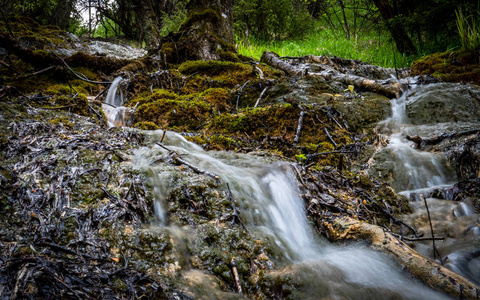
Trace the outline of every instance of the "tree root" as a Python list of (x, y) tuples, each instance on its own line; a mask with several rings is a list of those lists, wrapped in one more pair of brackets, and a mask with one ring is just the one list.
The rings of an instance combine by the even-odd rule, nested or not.
[(344, 217), (326, 221), (323, 224), (330, 239), (336, 241), (352, 239), (355, 240), (366, 240), (371, 242), (371, 247), (384, 252), (391, 254), (404, 269), (432, 288), (457, 298), (466, 299), (478, 299), (480, 294), (480, 289), (472, 283), (458, 274), (421, 255), (396, 238), (389, 232), (378, 226), (356, 220), (349, 217)]

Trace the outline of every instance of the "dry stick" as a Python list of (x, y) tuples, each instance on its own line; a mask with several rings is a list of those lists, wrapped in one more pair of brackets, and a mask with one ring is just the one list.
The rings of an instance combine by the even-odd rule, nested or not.
[(52, 50), (51, 54), (52, 53), (59, 59), (60, 59), (67, 69), (72, 72), (75, 76), (81, 80), (89, 83), (98, 84), (110, 84), (113, 82), (106, 82), (94, 81), (90, 80), (84, 75), (80, 73), (78, 73), (72, 69), (68, 65), (63, 58), (62, 58), (54, 52)]
[(102, 95), (106, 92), (104, 91), (108, 91), (108, 89), (104, 89), (93, 99), (96, 100)]
[(166, 130), (163, 130), (163, 132), (162, 136), (160, 140), (160, 143), (162, 143), (166, 135)]
[(434, 259), (436, 259), (438, 254), (439, 261), (442, 262), (442, 259), (439, 252), (437, 248), (436, 249), (434, 233), (432, 224), (429, 210), (428, 205), (426, 199), (423, 195), (424, 194), (420, 194), (420, 197), (423, 198), (426, 209), (430, 227), (431, 231), (432, 241), (433, 247), (433, 251)]
[(438, 240), (445, 240), (445, 237), (426, 237), (410, 238), (402, 236), (401, 238), (402, 240), (411, 241), (421, 241)]
[(46, 72), (56, 67), (55, 64), (54, 66), (50, 66), (46, 68), (36, 72), (13, 79), (13, 81), (23, 80), (24, 79), (38, 75)]
[(242, 295), (242, 290), (238, 273), (236, 266), (236, 258), (232, 258), (231, 263), (232, 273), (234, 278), (238, 293), (241, 295)]
[(19, 73), (18, 69), (17, 71), (13, 66), (11, 66), (2, 60), (0, 60), (0, 64), (3, 65), (8, 68), (17, 73)]
[(220, 181), (220, 177), (215, 174), (205, 170), (203, 170), (199, 168), (188, 162), (179, 156), (181, 155), (176, 152), (176, 151), (171, 150), (160, 143), (156, 143), (156, 145), (157, 145), (164, 149), (168, 151), (171, 156), (172, 159), (177, 162), (181, 164), (183, 164), (187, 166), (195, 172), (197, 173), (206, 175), (213, 178), (218, 181)]
[(258, 105), (264, 94), (268, 89), (269, 87), (267, 86), (261, 93), (259, 97), (254, 106), (255, 109)]
[(295, 147), (296, 147), (297, 143), (298, 143), (301, 131), (303, 124), (303, 119), (306, 112), (299, 106), (302, 110), (301, 110), (296, 133), (292, 146)]
[(251, 80), (246, 80), (248, 81), (244, 83), (241, 87), (239, 91), (239, 93), (237, 97), (236, 106), (236, 110), (238, 110), (239, 100), (241, 95), (244, 88), (250, 81)]
[(326, 127), (324, 127), (324, 130), (327, 136), (333, 144), (336, 148), (337, 147), (337, 143), (334, 141), (332, 137), (329, 133)]

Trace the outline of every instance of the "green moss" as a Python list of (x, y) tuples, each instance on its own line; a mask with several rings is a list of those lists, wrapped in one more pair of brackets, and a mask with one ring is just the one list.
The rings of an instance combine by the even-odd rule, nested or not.
[(136, 99), (131, 103), (140, 103), (135, 113), (135, 119), (139, 122), (152, 122), (161, 128), (169, 127), (179, 130), (183, 130), (192, 131), (200, 128), (208, 120), (212, 113), (212, 108), (210, 104), (197, 97), (190, 98), (186, 97), (174, 99), (179, 96), (177, 94), (161, 90), (145, 98)]
[(190, 28), (193, 24), (195, 24), (199, 22), (210, 22), (215, 24), (219, 22), (221, 19), (220, 15), (214, 10), (212, 9), (205, 9), (207, 10), (199, 11), (195, 11), (188, 15), (186, 19), (180, 28), (180, 32)]
[(156, 130), (160, 128), (160, 127), (155, 124), (156, 123), (150, 122), (147, 121), (147, 122), (143, 121), (145, 122), (138, 122), (132, 127), (144, 130)]
[(450, 51), (442, 53), (437, 53), (423, 57), (412, 63), (411, 71), (413, 75), (431, 74), (436, 77), (444, 81), (453, 82), (471, 82), (476, 84), (480, 84), (480, 54), (479, 50), (470, 52), (466, 52), (462, 49), (457, 51)]
[(183, 63), (179, 66), (178, 71), (186, 75), (190, 75), (196, 73), (206, 74), (210, 76), (213, 76), (225, 73), (230, 73), (235, 71), (252, 72), (251, 67), (245, 64), (232, 62), (218, 61), (188, 61)]

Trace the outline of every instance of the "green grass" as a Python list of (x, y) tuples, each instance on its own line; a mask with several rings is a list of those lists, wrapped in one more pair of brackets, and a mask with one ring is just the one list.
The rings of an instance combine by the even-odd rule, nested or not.
[(395, 67), (399, 68), (409, 66), (416, 57), (412, 56), (407, 57), (398, 52), (387, 34), (378, 36), (378, 33), (368, 33), (356, 38), (347, 39), (340, 33), (335, 33), (332, 29), (326, 28), (319, 28), (316, 32), (312, 33), (302, 40), (291, 40), (271, 42), (266, 42), (256, 41), (252, 39), (244, 40), (237, 40), (237, 46), (238, 52), (243, 55), (259, 59), (264, 51), (272, 51), (282, 56), (329, 55), (349, 59), (358, 59), (365, 62), (385, 67)]

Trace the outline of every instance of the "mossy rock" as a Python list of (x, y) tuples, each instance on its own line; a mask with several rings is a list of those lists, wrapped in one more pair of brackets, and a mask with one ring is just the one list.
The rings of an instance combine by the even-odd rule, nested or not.
[(453, 82), (467, 82), (479, 85), (480, 83), (480, 48), (479, 50), (468, 52), (462, 50), (454, 51), (450, 51), (442, 53), (437, 53), (422, 57), (416, 61), (412, 63), (411, 70), (412, 75), (432, 74), (434, 76), (444, 81)]
[(379, 122), (386, 119), (391, 113), (391, 106), (390, 99), (381, 95), (370, 93), (365, 93), (362, 97), (358, 96), (353, 98), (338, 98), (338, 100), (333, 102), (336, 109), (344, 114), (347, 120), (350, 129), (355, 132), (359, 132), (372, 130), (376, 125)]

